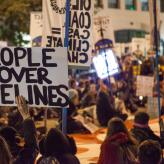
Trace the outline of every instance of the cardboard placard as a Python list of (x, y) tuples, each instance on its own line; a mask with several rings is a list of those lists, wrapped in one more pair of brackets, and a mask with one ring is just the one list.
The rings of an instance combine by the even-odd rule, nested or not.
[(155, 77), (143, 76), (137, 76), (137, 96), (145, 96), (152, 97), (153, 95), (154, 78)]
[(30, 29), (31, 45), (33, 47), (39, 47), (41, 46), (42, 36), (43, 21), (42, 16), (42, 12), (31, 12), (30, 19)]
[(68, 107), (68, 67), (66, 54), (68, 49), (64, 48), (41, 48), (35, 47), (31, 48), (15, 47), (4, 47), (0, 49), (0, 105), (5, 106), (5, 105), (12, 106), (16, 105), (15, 100), (15, 96), (21, 95), (25, 97), (29, 105), (34, 106), (40, 106), (51, 107), (49, 106), (58, 107)]
[[(69, 36), (68, 56), (69, 66), (82, 67), (89, 67), (91, 63), (91, 59), (92, 49), (91, 45), (92, 41), (91, 42), (92, 37), (91, 35), (92, 25), (93, 3), (91, 0), (71, 0), (70, 3), (70, 13), (69, 32)], [(65, 29), (66, 7), (65, 8), (66, 0), (44, 0), (43, 3), (43, 35), (42, 46), (45, 47), (64, 47)]]

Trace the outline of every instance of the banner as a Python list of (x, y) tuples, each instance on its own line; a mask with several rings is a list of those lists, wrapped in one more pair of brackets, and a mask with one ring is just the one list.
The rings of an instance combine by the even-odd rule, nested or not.
[(31, 43), (31, 47), (39, 47), (41, 46), (42, 34), (42, 29), (43, 23), (42, 16), (42, 12), (31, 12), (30, 21), (30, 31)]
[(109, 39), (114, 43), (115, 41), (114, 36), (114, 32), (112, 24), (110, 17), (94, 17), (94, 21), (93, 26), (94, 32), (93, 30), (94, 35), (93, 36), (94, 44), (100, 40), (105, 39)]
[[(148, 97), (148, 98), (147, 102), (148, 100), (147, 105), (147, 111), (149, 114), (150, 118), (158, 118), (159, 117), (158, 106), (158, 101), (157, 97)], [(161, 97), (160, 102), (162, 105), (162, 99)]]
[(153, 95), (154, 80), (154, 77), (144, 76), (137, 76), (137, 91), (136, 95), (139, 96), (143, 96), (152, 97)]
[(36, 106), (43, 106), (50, 107), (48, 106), (57, 107), (67, 107), (68, 103), (68, 67), (66, 53), (67, 55), (67, 48), (41, 48), (33, 47), (35, 48), (9, 47), (4, 47), (0, 49), (0, 66), (1, 64), (0, 71), (0, 105), (4, 106), (7, 105), (11, 106), (15, 105), (15, 97), (19, 95), (23, 95), (27, 100), (29, 105)]
[(140, 55), (144, 56), (146, 49), (146, 42), (145, 38), (132, 38), (132, 52), (136, 54), (136, 55)]
[[(92, 49), (91, 45), (92, 41), (91, 40), (92, 36), (91, 35), (92, 25), (93, 3), (91, 3), (91, 0), (71, 0), (71, 6), (69, 28), (69, 38), (68, 57), (69, 65), (72, 66), (77, 66), (86, 67), (90, 66), (91, 62), (91, 57)], [(63, 47), (64, 45), (65, 29), (66, 7), (65, 6), (66, 0), (43, 0), (43, 35), (42, 46), (45, 47)]]

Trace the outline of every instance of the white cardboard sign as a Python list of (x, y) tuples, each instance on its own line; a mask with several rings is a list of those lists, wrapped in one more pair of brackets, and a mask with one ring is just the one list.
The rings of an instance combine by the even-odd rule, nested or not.
[(143, 76), (137, 76), (137, 96), (145, 96), (152, 97), (153, 95), (154, 78), (155, 77)]
[(50, 107), (48, 106), (59, 107), (68, 107), (68, 72), (67, 55), (66, 57), (67, 52), (66, 48), (41, 48), (35, 47), (31, 48), (13, 47), (4, 47), (0, 49), (0, 105), (4, 106), (8, 105), (12, 106), (15, 105), (15, 97), (19, 95), (23, 95), (31, 106), (45, 106)]
[(103, 33), (103, 38), (112, 40), (114, 44), (115, 41), (114, 36), (114, 32), (112, 22), (110, 18), (111, 17), (105, 16), (107, 17), (103, 16), (105, 17), (94, 17), (94, 21), (93, 26), (94, 32), (93, 30), (94, 35), (93, 36), (94, 44), (98, 41), (102, 39), (101, 33), (102, 35)]
[(30, 19), (30, 29), (31, 45), (33, 47), (40, 47), (41, 45), (42, 35), (43, 21), (42, 16), (42, 12), (31, 12)]
[[(92, 27), (93, 3), (91, 0), (90, 0), (71, 0), (70, 3), (70, 9), (69, 30), (69, 36), (66, 36), (69, 38), (68, 55), (69, 66), (82, 67), (89, 67), (91, 63), (92, 45), (91, 47), (92, 39), (91, 33)], [(65, 30), (66, 10), (65, 3), (66, 5), (66, 0), (43, 0), (43, 35), (42, 46), (45, 47), (64, 47)]]

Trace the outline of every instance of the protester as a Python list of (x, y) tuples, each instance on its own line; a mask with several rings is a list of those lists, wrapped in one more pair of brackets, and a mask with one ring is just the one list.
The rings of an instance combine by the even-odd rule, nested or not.
[[(81, 122), (75, 119), (74, 116), (78, 115), (77, 114), (77, 106), (79, 103), (78, 92), (74, 89), (69, 89), (69, 107), (67, 111), (68, 111), (67, 114), (67, 131), (68, 135), (70, 133), (79, 133), (88, 132), (88, 130), (83, 126)], [(60, 119), (60, 123), (59, 125), (61, 130), (62, 125), (62, 122)]]
[(127, 114), (123, 114), (119, 112), (116, 111), (114, 107), (114, 103), (113, 105), (114, 98), (109, 94), (109, 91), (106, 85), (102, 83), (100, 85), (100, 89), (98, 94), (96, 107), (97, 117), (98, 120), (101, 126), (107, 126), (108, 121), (113, 117), (117, 116), (123, 119), (124, 120), (126, 120), (127, 116)]
[(83, 93), (85, 88), (85, 84), (84, 80), (80, 80), (79, 83), (77, 91), (78, 91), (79, 99), (80, 101), (82, 98), (84, 93)]
[(20, 151), (22, 147), (19, 145), (21, 141), (18, 133), (13, 127), (7, 126), (8, 127), (3, 127), (0, 131), (0, 135), (4, 138), (8, 145), (11, 153), (14, 159), (15, 158), (16, 158)]
[(8, 117), (8, 126), (13, 127), (16, 131), (22, 135), (23, 128), (22, 125), (23, 121), (22, 117), (16, 107), (12, 107), (14, 108), (11, 108), (11, 112), (9, 112)]
[(16, 99), (18, 110), (20, 113), (23, 119), (23, 129), (24, 141), (25, 143), (23, 148), (22, 148), (14, 162), (14, 164), (30, 164), (34, 163), (35, 159), (38, 154), (37, 136), (36, 131), (35, 125), (33, 120), (31, 119), (30, 118), (29, 110), (25, 100), (24, 97), (20, 96), (19, 95)]
[(158, 142), (151, 140), (147, 140), (143, 142), (142, 142), (139, 147), (138, 154), (139, 163), (142, 164), (160, 164), (162, 159), (161, 158), (162, 150)]
[(12, 156), (10, 152), (9, 148), (5, 140), (0, 136), (0, 164), (12, 164)]
[(45, 158), (45, 147), (44, 142), (45, 144), (45, 138), (47, 137), (44, 136), (40, 139), (39, 144), (39, 153), (40, 153), (37, 157), (35, 161), (36, 161), (36, 164), (38, 164), (43, 160), (41, 159)]
[[(43, 157), (39, 160), (38, 164), (48, 164), (52, 163), (57, 164), (61, 163), (66, 164), (79, 164), (79, 160), (76, 158), (75, 154), (77, 149), (75, 143), (72, 138), (67, 137), (59, 130), (52, 128), (50, 130), (47, 135), (40, 144), (41, 152)], [(14, 160), (14, 164), (33, 164), (39, 152), (38, 146), (37, 143), (37, 138), (36, 129), (33, 121), (30, 117), (29, 111), (25, 100), (22, 96), (16, 98), (17, 106), (18, 104), (18, 109), (23, 118), (24, 141), (25, 143), (24, 147), (21, 149), (15, 161)]]
[(48, 159), (52, 159), (56, 158), (59, 162), (59, 163), (64, 164), (79, 164), (79, 160), (76, 157), (72, 150), (75, 148), (72, 148), (70, 143), (66, 136), (59, 130), (54, 128), (52, 128), (48, 133), (45, 139), (45, 158), (41, 158), (43, 159), (37, 164), (42, 164), (43, 162), (44, 161)]
[(82, 97), (80, 104), (81, 102), (81, 107), (83, 108), (91, 106), (96, 104), (97, 93), (96, 88), (96, 86), (93, 82), (90, 86), (88, 91), (85, 95), (84, 97), (83, 95), (83, 99)]
[[(39, 145), (40, 154), (37, 159), (37, 164), (47, 164), (51, 163), (58, 164), (59, 162), (57, 159), (57, 157), (60, 161), (60, 163), (62, 162), (69, 163), (73, 162), (74, 163), (78, 162), (79, 163), (77, 158), (75, 156), (76, 152), (77, 154), (77, 149), (75, 141), (72, 137), (66, 136), (61, 133), (58, 129), (51, 129), (48, 134), (47, 137), (44, 137), (40, 140)], [(55, 137), (55, 141), (54, 139)]]
[(140, 143), (144, 141), (149, 139), (154, 140), (160, 143), (163, 149), (164, 145), (164, 141), (154, 133), (151, 129), (148, 124), (149, 124), (149, 115), (145, 112), (137, 112), (135, 115), (133, 128), (131, 129), (131, 133), (134, 138)]
[(69, 82), (69, 89), (77, 89), (77, 87), (76, 80), (74, 79), (70, 79)]
[(135, 139), (131, 136), (123, 121), (121, 119), (117, 118), (113, 118), (109, 121), (108, 126), (107, 135), (105, 140), (102, 144), (101, 146), (101, 150), (98, 162), (98, 164), (133, 164), (137, 162), (136, 158), (137, 152), (137, 143)]

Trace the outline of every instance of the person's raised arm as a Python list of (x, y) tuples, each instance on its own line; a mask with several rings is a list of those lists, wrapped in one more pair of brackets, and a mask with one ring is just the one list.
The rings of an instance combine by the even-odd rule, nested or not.
[(23, 128), (24, 134), (25, 146), (33, 148), (37, 148), (37, 141), (36, 128), (34, 122), (30, 117), (28, 106), (24, 97), (22, 96), (18, 96), (17, 98), (16, 96), (16, 101), (18, 109), (18, 110), (23, 118), (24, 122), (23, 120)]
[(22, 96), (18, 96), (16, 97), (16, 101), (18, 109), (18, 110), (23, 118), (23, 120), (28, 119), (26, 118), (30, 118), (30, 116), (28, 106), (24, 97)]

